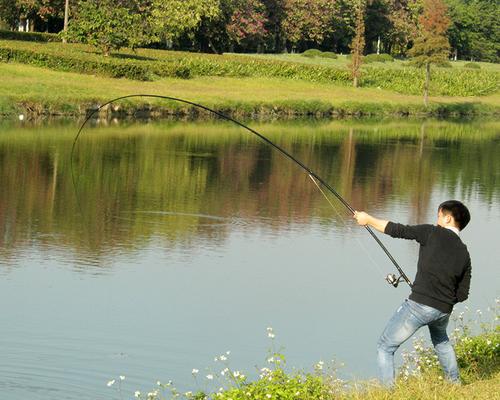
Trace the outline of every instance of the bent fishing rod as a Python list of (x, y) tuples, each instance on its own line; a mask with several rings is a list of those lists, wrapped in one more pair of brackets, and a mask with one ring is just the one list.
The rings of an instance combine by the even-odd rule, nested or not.
[[(86, 118), (80, 127), (72, 145), (70, 160), (71, 169), (73, 172), (73, 158), (76, 145), (79, 138), (87, 122), (98, 112), (103, 108), (117, 101), (130, 98), (143, 97), (154, 98), (174, 101), (190, 105), (205, 110), (226, 120), (230, 121), (254, 134), (281, 153), (283, 155), (294, 162), (307, 172), (309, 176), (314, 182), (318, 181), (322, 185), (340, 201), (349, 211), (353, 216), (356, 211), (335, 189), (309, 167), (278, 145), (260, 133), (235, 119), (220, 112), (200, 104), (190, 101), (178, 98), (168, 96), (148, 94), (132, 94), (118, 97), (108, 101), (91, 111)], [(365, 228), (382, 249), (399, 273), (399, 277), (393, 274), (388, 274), (385, 279), (390, 284), (395, 287), (403, 280), (412, 288), (412, 283), (389, 251), (370, 227), (365, 224)], [(75, 186), (75, 181), (73, 173), (73, 183)]]

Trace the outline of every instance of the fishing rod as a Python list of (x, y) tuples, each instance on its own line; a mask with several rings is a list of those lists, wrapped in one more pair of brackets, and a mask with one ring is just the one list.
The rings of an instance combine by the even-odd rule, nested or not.
[[(90, 112), (80, 127), (72, 145), (70, 158), (70, 162), (74, 186), (75, 182), (73, 171), (73, 158), (76, 145), (79, 138), (87, 122), (98, 112), (103, 108), (117, 101), (130, 98), (141, 97), (155, 98), (179, 102), (193, 106), (207, 111), (233, 123), (249, 131), (274, 148), (283, 155), (299, 165), (302, 169), (306, 171), (313, 181), (316, 180), (338, 199), (349, 211), (353, 216), (356, 211), (333, 187), (302, 162), (281, 147), (270, 140), (262, 134), (231, 117), (198, 103), (178, 98), (168, 96), (149, 94), (134, 94), (117, 97), (106, 102)], [(382, 249), (399, 273), (399, 278), (394, 274), (388, 274), (385, 279), (390, 284), (395, 287), (403, 280), (411, 287), (412, 283), (392, 255), (371, 228), (365, 224), (365, 228)]]

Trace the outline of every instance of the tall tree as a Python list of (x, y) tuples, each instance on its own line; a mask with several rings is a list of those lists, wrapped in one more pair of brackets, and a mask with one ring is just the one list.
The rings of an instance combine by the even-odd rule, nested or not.
[(252, 51), (259, 50), (263, 40), (267, 32), (265, 26), (267, 22), (266, 10), (262, 2), (258, 0), (240, 0), (230, 19), (227, 29), (229, 36), (237, 43)]
[(349, 66), (353, 80), (353, 86), (357, 87), (360, 80), (362, 59), (365, 45), (365, 17), (366, 5), (365, 0), (356, 0), (355, 9), (355, 35), (351, 44), (351, 62)]
[(283, 28), (288, 42), (292, 45), (292, 49), (296, 48), (301, 41), (311, 45), (319, 45), (333, 28), (332, 24), (335, 7), (335, 2), (328, 0), (287, 0), (285, 4), (285, 11), (286, 15), (283, 22)]
[(173, 40), (189, 30), (194, 36), (194, 28), (198, 27), (203, 19), (208, 19), (215, 18), (221, 13), (220, 0), (152, 0), (152, 21), (155, 34), (157, 39), (162, 39)]
[(412, 63), (419, 67), (424, 67), (426, 72), (424, 87), (424, 105), (428, 105), (429, 88), (431, 77), (431, 65), (446, 62), (448, 59), (450, 48), (449, 42), (446, 34), (450, 24), (450, 20), (447, 15), (447, 6), (440, 0), (424, 0), (424, 5), (423, 12), (419, 18), (420, 26), (420, 34), (416, 39), (413, 46), (410, 50), (409, 54), (413, 58)]
[(450, 42), (455, 58), (480, 60), (494, 62), (500, 61), (500, 7), (498, 1), (494, 0), (446, 0), (449, 9), (449, 13), (451, 20), (451, 24), (448, 34)]
[(0, 27), (2, 23), (6, 25), (6, 27), (13, 29), (14, 28), (19, 17), (19, 10), (16, 3), (16, 0), (0, 0)]
[(116, 50), (125, 46), (135, 47), (150, 40), (144, 25), (147, 24), (147, 11), (142, 0), (79, 0), (73, 19), (69, 23), (66, 38), (71, 40), (90, 44), (95, 46), (100, 49), (105, 56), (109, 55), (111, 50)]

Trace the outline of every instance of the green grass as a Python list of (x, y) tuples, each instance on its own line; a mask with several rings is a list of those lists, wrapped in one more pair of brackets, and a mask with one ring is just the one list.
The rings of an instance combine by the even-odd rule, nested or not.
[[(106, 58), (96, 52), (92, 47), (76, 44), (44, 43), (2, 40), (0, 44), (0, 61), (21, 63), (45, 67), (55, 70), (73, 72), (117, 78), (125, 77), (130, 79), (146, 81), (154, 81), (162, 78), (175, 77), (188, 79), (194, 77), (222, 77), (283, 79), (313, 83), (332, 84), (348, 87), (352, 84), (345, 57), (333, 60), (329, 59), (312, 58), (310, 63), (301, 63), (290, 60), (286, 61), (265, 57), (233, 55), (218, 55), (146, 49), (138, 49), (135, 53), (126, 48)], [(499, 91), (500, 73), (495, 69), (445, 68), (435, 68), (432, 75), (431, 94), (446, 96), (483, 96)], [(365, 64), (361, 80), (361, 87), (388, 90), (407, 95), (421, 95), (425, 75), (423, 70), (396, 63), (396, 67), (392, 66), (393, 62)], [(298, 56), (304, 59), (308, 57)]]
[[(2, 81), (0, 88), (0, 114), (13, 115), (20, 113), (29, 114), (55, 114), (74, 115), (85, 114), (88, 109), (114, 97), (136, 93), (157, 94), (183, 98), (238, 115), (251, 116), (255, 115), (280, 116), (307, 115), (329, 116), (338, 114), (407, 115), (445, 114), (454, 110), (461, 114), (499, 113), (500, 93), (479, 97), (451, 97), (441, 96), (431, 97), (431, 108), (425, 109), (421, 96), (400, 94), (393, 91), (369, 88), (355, 88), (328, 83), (310, 82), (280, 78), (196, 77), (190, 80), (163, 78), (153, 82), (144, 82), (126, 79), (117, 79), (67, 72), (63, 72), (16, 63), (0, 63), (0, 74)], [(169, 112), (190, 113), (189, 108), (176, 104), (147, 99), (138, 99), (122, 103), (122, 109), (131, 113), (149, 106)]]

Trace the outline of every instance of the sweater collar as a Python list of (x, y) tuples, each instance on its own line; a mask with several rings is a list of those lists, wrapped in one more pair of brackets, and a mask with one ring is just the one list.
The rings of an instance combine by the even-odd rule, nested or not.
[(444, 228), (448, 229), (452, 231), (458, 235), (459, 236), (460, 236), (460, 232), (458, 228), (450, 226), (445, 226)]

